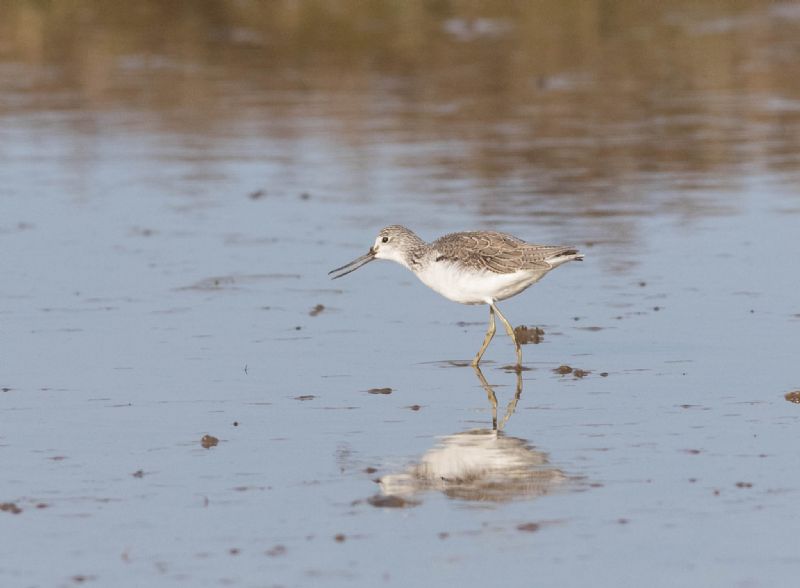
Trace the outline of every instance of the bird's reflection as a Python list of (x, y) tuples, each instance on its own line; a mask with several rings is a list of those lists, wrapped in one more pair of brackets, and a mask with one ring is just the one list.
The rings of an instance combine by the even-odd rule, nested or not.
[(451, 498), (470, 501), (503, 502), (519, 498), (534, 498), (552, 492), (567, 479), (562, 471), (550, 465), (546, 453), (536, 450), (526, 440), (506, 435), (503, 430), (515, 410), (522, 392), (522, 373), (517, 371), (516, 392), (506, 409), (503, 419), (498, 423), (496, 394), (479, 368), (475, 367), (476, 374), (487, 395), (492, 408), (492, 428), (470, 430), (443, 437), (413, 465), (401, 473), (384, 475), (379, 480), (382, 495), (407, 500), (424, 491), (439, 491)]

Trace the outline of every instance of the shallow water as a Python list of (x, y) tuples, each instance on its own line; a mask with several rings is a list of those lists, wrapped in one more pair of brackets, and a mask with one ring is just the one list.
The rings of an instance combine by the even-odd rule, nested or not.
[[(469, 3), (210, 3), (188, 6), (17, 2), (0, 8), (0, 317), (5, 341), (0, 358), (2, 585), (408, 585), (791, 586), (800, 568), (796, 548), (800, 459), (797, 449), (798, 405), (784, 396), (800, 388), (796, 367), (800, 330), (797, 251), (800, 216), (800, 5), (792, 3), (604, 3), (474, 6)], [(577, 244), (587, 260), (559, 268), (526, 293), (500, 304), (512, 324), (543, 328), (541, 343), (526, 345), (520, 392), (509, 339), (499, 330), (477, 375), (467, 364), (483, 340), (487, 309), (453, 304), (428, 290), (400, 266), (375, 263), (332, 283), (326, 272), (365, 252), (381, 225), (405, 223), (428, 239), (453, 230), (491, 227), (536, 242)], [(501, 433), (493, 432), (492, 392)]]

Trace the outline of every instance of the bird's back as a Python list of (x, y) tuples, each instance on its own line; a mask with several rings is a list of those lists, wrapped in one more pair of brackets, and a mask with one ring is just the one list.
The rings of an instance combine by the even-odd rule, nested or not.
[(488, 271), (500, 274), (513, 273), (522, 270), (547, 270), (567, 261), (583, 259), (577, 249), (571, 246), (554, 246), (528, 243), (508, 234), (491, 231), (475, 231), (448, 234), (438, 239), (431, 244), (437, 255), (437, 261), (449, 261), (460, 264), (471, 269)]

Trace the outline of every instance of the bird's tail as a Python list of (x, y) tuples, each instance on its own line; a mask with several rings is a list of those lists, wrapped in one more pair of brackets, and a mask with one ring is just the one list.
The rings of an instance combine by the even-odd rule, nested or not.
[(544, 260), (553, 267), (560, 265), (569, 261), (583, 261), (584, 255), (577, 248), (569, 246), (554, 248), (553, 252)]

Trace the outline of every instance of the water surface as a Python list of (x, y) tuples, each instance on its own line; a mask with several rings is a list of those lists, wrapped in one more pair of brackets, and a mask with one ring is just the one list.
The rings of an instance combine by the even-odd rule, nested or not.
[[(43, 3), (18, 0), (0, 8), (0, 316), (5, 342), (0, 356), (2, 585), (200, 586), (401, 585), (792, 586), (800, 568), (796, 545), (800, 458), (795, 446), (799, 407), (784, 396), (800, 387), (795, 366), (800, 333), (796, 253), (800, 218), (800, 5), (793, 3), (561, 3), (371, 2)], [(381, 225), (403, 223), (428, 240), (455, 229), (491, 228), (535, 242), (576, 244), (587, 261), (561, 267), (523, 295), (500, 304), (511, 323), (543, 329), (542, 342), (523, 347), (526, 370), (516, 382), (513, 348), (501, 330), (487, 352), (481, 378), (467, 365), (486, 332), (487, 309), (456, 305), (432, 293), (398, 265), (376, 263), (333, 283), (326, 272), (365, 252)]]

